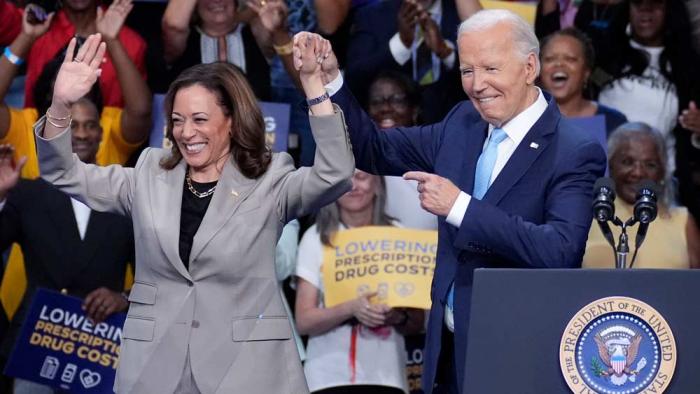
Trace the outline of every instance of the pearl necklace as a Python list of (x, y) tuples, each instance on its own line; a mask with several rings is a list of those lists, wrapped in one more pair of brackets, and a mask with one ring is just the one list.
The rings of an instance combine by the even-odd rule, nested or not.
[(189, 190), (194, 195), (199, 198), (205, 198), (213, 194), (215, 190), (217, 185), (215, 185), (208, 190), (204, 192), (200, 192), (198, 191), (193, 187), (189, 173), (187, 173), (186, 176), (186, 183)]

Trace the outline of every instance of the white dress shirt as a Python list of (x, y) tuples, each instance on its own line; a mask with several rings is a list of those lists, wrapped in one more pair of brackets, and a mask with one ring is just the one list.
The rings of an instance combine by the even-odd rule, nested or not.
[[(401, 40), (398, 32), (397, 31), (389, 41), (389, 48), (393, 57), (398, 64), (402, 66), (411, 59), (412, 54), (412, 50), (410, 47), (406, 47)], [(455, 63), (456, 56), (455, 44), (446, 39), (444, 40), (446, 44), (452, 49), (452, 53), (441, 61), (448, 69), (452, 69)], [(431, 16), (438, 15), (442, 15), (442, 2), (439, 0), (434, 2), (428, 11)], [(422, 36), (416, 44), (416, 47), (420, 46), (423, 40)]]
[(79, 201), (71, 197), (71, 201), (74, 213), (80, 236), (81, 240), (84, 240), (85, 235), (91, 212), (90, 208), (86, 205)]

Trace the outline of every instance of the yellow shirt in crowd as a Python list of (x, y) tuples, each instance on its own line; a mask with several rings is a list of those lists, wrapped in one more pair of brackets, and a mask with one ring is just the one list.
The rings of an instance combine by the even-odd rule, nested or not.
[[(24, 155), (28, 158), (27, 162), (23, 168), (21, 176), (28, 179), (38, 178), (40, 174), (33, 127), (38, 118), (38, 114), (36, 108), (17, 109), (9, 108), (10, 117), (9, 128), (5, 137), (0, 140), (0, 144), (12, 144), (15, 148), (15, 161)], [(99, 121), (102, 128), (102, 137), (96, 157), (97, 165), (124, 164), (141, 143), (130, 143), (124, 140), (121, 128), (121, 119), (122, 109), (114, 107), (104, 107)], [(24, 269), (23, 258), (20, 246), (14, 244), (6, 266), (0, 287), (0, 301), (9, 319), (11, 319), (20, 304), (26, 288), (26, 273)], [(129, 268), (126, 275), (125, 287), (129, 288), (133, 280), (133, 275)]]
[[(38, 118), (37, 110), (33, 108), (19, 109), (10, 109), (10, 126), (5, 138), (0, 139), (0, 144), (12, 144), (15, 148), (16, 159), (22, 156), (27, 156), (28, 160), (22, 172), (22, 178), (34, 179), (39, 176), (39, 171), (33, 127)], [(121, 127), (121, 119), (122, 109), (114, 107), (105, 107), (102, 112), (100, 123), (102, 130), (102, 139), (97, 154), (96, 161), (98, 165), (124, 164), (132, 153), (141, 145), (140, 143), (132, 144), (123, 139)]]
[[(683, 207), (675, 207), (670, 209), (664, 214), (660, 213), (654, 221), (650, 224), (644, 241), (638, 253), (633, 268), (690, 269), (686, 230), (688, 211)], [(615, 257), (612, 249), (605, 239), (595, 219), (590, 230), (583, 261), (583, 268), (615, 268)], [(616, 215), (624, 221), (633, 215), (633, 206), (618, 199), (615, 203)], [(627, 265), (631, 263), (634, 250), (635, 239), (639, 224), (627, 229), (630, 252), (627, 259)], [(620, 228), (615, 226), (611, 226), (616, 244), (619, 240)]]

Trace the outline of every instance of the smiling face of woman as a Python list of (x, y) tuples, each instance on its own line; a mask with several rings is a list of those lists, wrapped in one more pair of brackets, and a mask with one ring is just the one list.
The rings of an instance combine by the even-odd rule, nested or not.
[(666, 5), (664, 0), (634, 0), (630, 2), (630, 9), (629, 14), (631, 31), (633, 39), (642, 45), (651, 46), (659, 46), (663, 45), (663, 37), (665, 25), (666, 11)]
[(551, 38), (547, 44), (542, 49), (542, 71), (541, 80), (542, 86), (554, 96), (557, 102), (566, 102), (573, 98), (582, 97), (584, 85), (590, 74), (591, 70), (587, 67), (582, 43), (574, 37), (563, 35), (558, 35)]
[(629, 138), (620, 144), (618, 148), (611, 157), (610, 164), (611, 175), (615, 183), (616, 190), (619, 197), (629, 204), (634, 204), (637, 191), (641, 182), (645, 180), (651, 180), (658, 184), (664, 179), (664, 167), (656, 145), (653, 139), (649, 136), (639, 136), (635, 138)]
[(407, 93), (396, 81), (385, 78), (376, 80), (370, 87), (368, 105), (368, 112), (374, 122), (382, 128), (386, 128), (406, 126), (412, 126), (415, 122), (417, 108), (410, 103), (410, 100)]
[(228, 24), (232, 26), (235, 24), (236, 4), (234, 0), (199, 0), (197, 3), (197, 12), (202, 22), (202, 26), (206, 29), (209, 25), (220, 24)]
[(379, 185), (379, 177), (356, 169), (352, 179), (352, 189), (338, 199), (337, 203), (341, 211), (345, 211), (349, 213), (356, 213), (373, 209), (373, 206)]
[(174, 99), (172, 118), (173, 136), (180, 152), (191, 170), (192, 179), (199, 182), (209, 182), (217, 180), (230, 151), (230, 135), (232, 128), (232, 119), (224, 110), (217, 95), (201, 85), (195, 84), (178, 90)]

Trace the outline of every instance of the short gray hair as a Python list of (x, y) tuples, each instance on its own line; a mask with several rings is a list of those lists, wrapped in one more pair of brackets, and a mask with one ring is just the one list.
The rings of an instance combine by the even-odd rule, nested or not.
[(460, 24), (457, 34), (458, 38), (463, 34), (478, 31), (482, 31), (492, 27), (501, 22), (509, 23), (512, 28), (513, 37), (516, 48), (521, 56), (525, 59), (530, 53), (534, 53), (536, 65), (536, 76), (541, 70), (539, 57), (540, 49), (539, 42), (531, 25), (518, 15), (511, 11), (503, 9), (484, 9), (475, 13)]
[(608, 165), (612, 166), (612, 159), (624, 144), (631, 140), (646, 137), (650, 138), (658, 155), (663, 171), (663, 178), (660, 184), (657, 197), (660, 203), (668, 207), (672, 201), (673, 191), (673, 185), (668, 163), (668, 153), (664, 136), (655, 128), (643, 122), (628, 122), (617, 127), (610, 135), (608, 139)]

